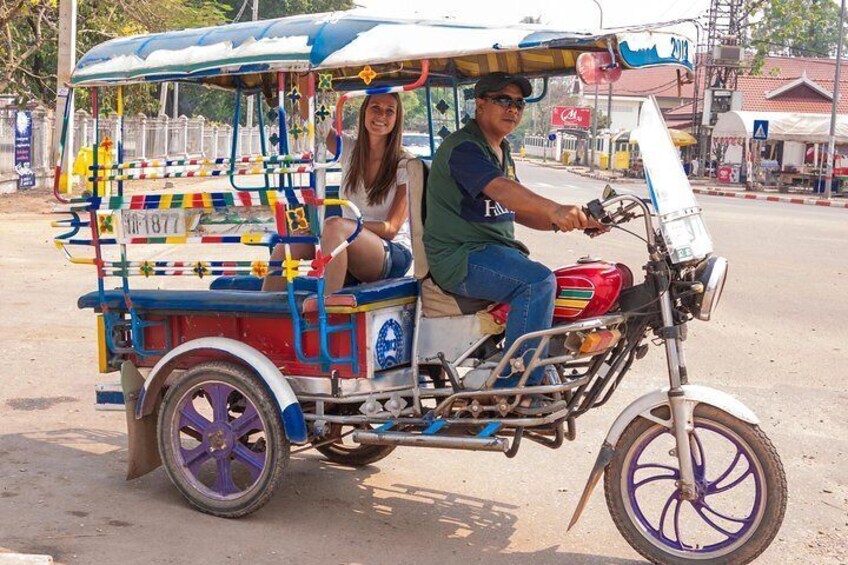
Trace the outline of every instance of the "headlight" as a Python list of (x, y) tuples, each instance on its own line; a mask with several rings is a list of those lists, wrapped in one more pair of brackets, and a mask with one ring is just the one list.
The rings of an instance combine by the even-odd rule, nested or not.
[(696, 273), (696, 280), (700, 281), (704, 287), (703, 293), (696, 297), (693, 312), (696, 318), (705, 321), (710, 320), (712, 313), (717, 306), (723, 290), (727, 274), (728, 266), (728, 261), (722, 257), (711, 256), (698, 266)]

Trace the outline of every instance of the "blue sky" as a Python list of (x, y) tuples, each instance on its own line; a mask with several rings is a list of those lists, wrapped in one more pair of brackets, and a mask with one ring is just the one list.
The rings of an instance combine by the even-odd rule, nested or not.
[[(542, 23), (548, 26), (566, 30), (596, 29), (601, 18), (597, 5), (591, 0), (430, 0), (410, 2), (394, 0), (355, 0), (364, 10), (385, 16), (402, 17), (420, 17), (431, 19), (450, 17), (458, 20), (491, 25), (501, 24), (506, 25), (518, 23), (525, 16), (541, 17)], [(708, 9), (710, 0), (655, 0), (648, 2), (636, 0), (598, 0), (604, 11), (603, 27), (619, 27), (697, 17)], [(695, 31), (689, 31), (686, 35), (693, 35)]]

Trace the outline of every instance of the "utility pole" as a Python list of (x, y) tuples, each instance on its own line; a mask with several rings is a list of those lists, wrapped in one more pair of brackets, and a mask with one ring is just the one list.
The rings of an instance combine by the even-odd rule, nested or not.
[(837, 109), (840, 92), (841, 56), (843, 46), (844, 36), (845, 0), (842, 0), (840, 9), (839, 32), (839, 36), (836, 59), (836, 69), (832, 105), (832, 111), (829, 135), (828, 158), (826, 173), (826, 180), (824, 197), (829, 200), (832, 195), (833, 176), (834, 172), (835, 144), (835, 132), (837, 113)]
[(592, 114), (591, 144), (591, 154), (589, 166), (590, 173), (594, 171), (594, 164), (597, 134), (597, 126), (598, 118), (597, 114), (599, 87), (596, 82), (594, 92), (594, 102)]
[(179, 118), (179, 82), (172, 82), (173, 94), (173, 99), (172, 118), (175, 120)]
[(703, 75), (703, 100), (699, 101), (697, 95), (693, 101), (693, 118), (699, 117), (698, 104), (702, 101), (701, 120), (695, 123), (695, 132), (700, 148), (700, 160), (703, 165), (702, 170), (707, 172), (710, 159), (711, 132), (718, 114), (740, 108), (735, 108), (737, 81), (741, 66), (747, 16), (748, 0), (711, 0), (707, 24), (706, 45), (699, 46), (700, 56), (696, 69), (695, 88), (699, 86)]
[[(597, 133), (597, 112), (599, 87), (596, 81), (594, 96), (594, 105), (592, 115), (591, 142), (591, 156), (589, 166), (590, 171), (594, 171), (594, 167), (595, 149)], [(603, 8), (599, 1), (600, 0), (592, 0), (598, 8), (599, 12), (599, 28), (603, 30)]]
[[(247, 128), (251, 128), (253, 126), (254, 110), (254, 105), (255, 95), (250, 94), (247, 101), (246, 120), (246, 124)], [(252, 20), (257, 22), (258, 18), (258, 8), (259, 10), (258, 0), (252, 0)]]
[(612, 117), (611, 119), (612, 106), (613, 84), (610, 82), (608, 86), (607, 118), (608, 124), (607, 123), (608, 134), (608, 169), (611, 179), (613, 172), (613, 156), (612, 133)]
[[(57, 74), (57, 98), (54, 116), (54, 133), (53, 140), (54, 162), (58, 163), (60, 158), (59, 151), (63, 122), (63, 114), (69, 95), (69, 90), (66, 85), (70, 78), (75, 62), (76, 48), (77, 0), (59, 0), (59, 32)], [(65, 158), (61, 164), (61, 168), (65, 175), (65, 186), (60, 186), (60, 190), (69, 190), (71, 165), (73, 150), (73, 107), (71, 107), (68, 118), (65, 151)]]

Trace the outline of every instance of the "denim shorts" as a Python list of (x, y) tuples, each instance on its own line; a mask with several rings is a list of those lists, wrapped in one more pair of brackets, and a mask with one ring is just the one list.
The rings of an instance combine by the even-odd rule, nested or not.
[(409, 269), (413, 260), (411, 251), (406, 247), (400, 244), (390, 241), (382, 240), (386, 251), (383, 267), (380, 279), (387, 279), (403, 277)]

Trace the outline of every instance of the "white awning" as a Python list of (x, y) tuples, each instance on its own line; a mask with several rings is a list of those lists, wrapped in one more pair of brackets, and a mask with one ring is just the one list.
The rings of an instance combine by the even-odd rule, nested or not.
[[(825, 143), (829, 141), (830, 122), (831, 114), (786, 113), (780, 112), (732, 111), (720, 115), (712, 134), (713, 140), (746, 140), (753, 137), (754, 125), (755, 120), (768, 120), (768, 140), (793, 141), (811, 143)], [(838, 113), (835, 132), (837, 144), (848, 143), (848, 115)]]

